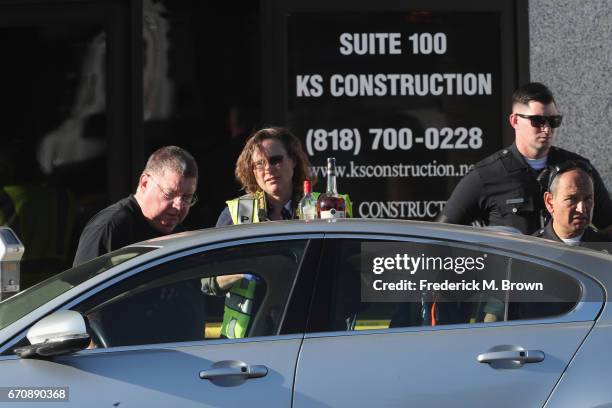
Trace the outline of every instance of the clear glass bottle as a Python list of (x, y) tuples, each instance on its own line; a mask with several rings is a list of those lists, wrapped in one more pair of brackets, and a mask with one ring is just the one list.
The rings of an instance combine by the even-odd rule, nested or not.
[(335, 158), (327, 158), (327, 187), (326, 192), (320, 195), (316, 205), (317, 214), (317, 218), (326, 219), (345, 218), (346, 205), (345, 200), (337, 193), (336, 170), (336, 163)]
[(312, 194), (312, 186), (311, 181), (305, 180), (303, 183), (303, 190), (304, 196), (300, 201), (298, 205), (299, 219), (306, 220), (312, 220), (316, 218), (316, 205), (317, 201)]

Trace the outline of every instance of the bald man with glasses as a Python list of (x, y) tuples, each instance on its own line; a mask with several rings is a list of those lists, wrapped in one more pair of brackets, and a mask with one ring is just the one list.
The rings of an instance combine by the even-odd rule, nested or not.
[[(561, 125), (563, 117), (559, 113), (552, 92), (542, 83), (529, 83), (518, 88), (513, 94), (512, 112), (509, 116), (509, 122), (515, 132), (515, 141), (512, 145), (501, 150), (482, 160), (459, 182), (438, 218), (440, 222), (470, 225), (470, 224), (510, 226), (516, 228), (525, 234), (532, 234), (545, 226), (547, 219), (547, 214), (538, 177), (547, 166), (554, 166), (569, 160), (579, 161), (588, 163), (588, 160), (572, 152), (553, 146), (555, 130)], [(612, 200), (598, 172), (593, 167), (592, 176), (594, 188), (594, 225), (602, 230), (612, 226)]]

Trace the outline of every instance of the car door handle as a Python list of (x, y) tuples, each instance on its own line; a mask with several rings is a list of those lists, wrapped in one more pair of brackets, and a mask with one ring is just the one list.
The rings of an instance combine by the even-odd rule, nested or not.
[(263, 365), (249, 365), (241, 361), (231, 360), (222, 360), (214, 363), (210, 368), (199, 372), (199, 378), (209, 380), (216, 385), (223, 386), (233, 386), (242, 384), (246, 379), (263, 377), (267, 375), (268, 371), (267, 367)]
[(528, 363), (535, 363), (542, 362), (545, 358), (545, 353), (539, 350), (507, 350), (505, 351), (492, 351), (480, 354), (479, 354), (477, 358), (479, 362), (483, 363), (504, 362), (502, 361), (516, 362), (521, 364)]
[(227, 367), (213, 368), (206, 370), (200, 371), (199, 375), (201, 379), (209, 379), (222, 378), (226, 377), (235, 376), (247, 378), (257, 378), (265, 376), (268, 372), (267, 367), (260, 365), (254, 365), (252, 366), (245, 366), (241, 368)]

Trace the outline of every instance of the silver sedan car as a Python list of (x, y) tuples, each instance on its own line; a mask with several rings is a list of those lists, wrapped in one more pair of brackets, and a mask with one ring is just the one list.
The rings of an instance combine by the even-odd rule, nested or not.
[(19, 406), (41, 406), (40, 401), (79, 407), (356, 407), (456, 406), (477, 407), (608, 406), (612, 405), (611, 369), (612, 319), (606, 296), (612, 285), (612, 257), (605, 253), (567, 246), (535, 238), (461, 226), (390, 220), (340, 220), (336, 222), (272, 222), (182, 233), (129, 246), (66, 271), (0, 303), (0, 402), (20, 402)]

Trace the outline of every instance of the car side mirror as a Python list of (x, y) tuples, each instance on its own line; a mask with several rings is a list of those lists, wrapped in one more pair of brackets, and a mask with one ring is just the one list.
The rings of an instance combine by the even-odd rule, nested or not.
[(14, 350), (15, 353), (22, 358), (46, 358), (59, 355), (69, 354), (86, 348), (90, 342), (90, 337), (87, 331), (85, 320), (81, 314), (75, 311), (69, 310), (62, 310), (45, 317), (33, 325), (27, 332), (27, 337), (31, 344), (30, 346), (21, 347)]

